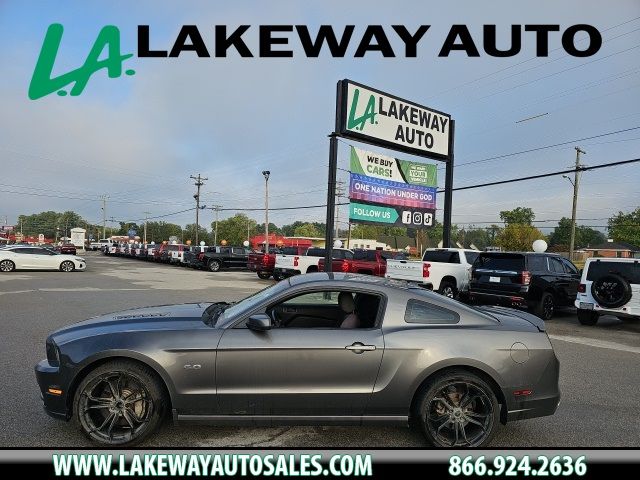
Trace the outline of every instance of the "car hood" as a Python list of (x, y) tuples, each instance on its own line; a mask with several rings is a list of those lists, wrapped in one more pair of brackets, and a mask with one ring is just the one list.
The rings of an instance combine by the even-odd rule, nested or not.
[(195, 326), (204, 325), (201, 320), (204, 311), (211, 303), (193, 303), (189, 304), (166, 305), (140, 308), (116, 312), (91, 318), (68, 326), (53, 332), (50, 336), (59, 344), (82, 337), (131, 331), (169, 330), (191, 328)]
[(477, 309), (486, 313), (498, 319), (505, 327), (514, 329), (515, 330), (520, 330), (524, 327), (529, 329), (533, 327), (541, 332), (545, 332), (545, 324), (543, 320), (536, 316), (524, 311), (500, 306), (478, 306)]

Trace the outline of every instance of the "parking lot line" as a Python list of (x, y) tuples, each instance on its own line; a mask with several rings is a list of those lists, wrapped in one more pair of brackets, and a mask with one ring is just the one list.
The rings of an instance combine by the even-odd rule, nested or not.
[(563, 335), (553, 335), (548, 335), (552, 340), (556, 340), (580, 344), (593, 347), (611, 349), (624, 352), (640, 354), (640, 348), (607, 341), (582, 337)]

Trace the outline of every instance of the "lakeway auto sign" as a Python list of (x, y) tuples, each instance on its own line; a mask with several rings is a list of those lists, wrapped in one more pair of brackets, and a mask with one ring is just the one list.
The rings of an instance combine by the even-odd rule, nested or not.
[(340, 134), (345, 137), (415, 154), (434, 158), (447, 159), (449, 155), (451, 128), (451, 115), (440, 112), (345, 79), (342, 83), (342, 95), (343, 99), (339, 125)]
[(433, 226), (436, 204), (437, 170), (435, 165), (411, 162), (374, 153), (351, 147), (350, 166), (350, 199), (349, 218), (350, 222), (417, 227), (428, 227)]

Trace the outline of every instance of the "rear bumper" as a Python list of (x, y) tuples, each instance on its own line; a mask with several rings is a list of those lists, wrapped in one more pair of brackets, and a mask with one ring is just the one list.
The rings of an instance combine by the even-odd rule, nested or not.
[(527, 291), (508, 293), (491, 293), (475, 290), (470, 290), (468, 293), (470, 300), (488, 304), (505, 306), (510, 307), (527, 308), (528, 306)]
[(553, 415), (559, 405), (561, 397), (559, 391), (557, 395), (545, 398), (522, 402), (520, 402), (519, 408), (513, 410), (509, 410), (507, 414), (507, 422)]
[[(44, 409), (47, 414), (54, 418), (65, 420), (69, 420), (71, 412), (69, 411), (67, 399), (67, 385), (63, 380), (58, 367), (51, 366), (46, 359), (39, 362), (35, 367), (36, 380), (39, 386)], [(55, 395), (49, 392), (49, 389), (63, 390), (61, 395)]]
[(270, 273), (274, 271), (275, 270), (273, 265), (253, 264), (247, 264), (247, 267), (249, 271), (261, 273), (262, 272), (266, 272)]
[(276, 274), (280, 275), (285, 278), (301, 274), (301, 272), (297, 270), (284, 268), (274, 268), (273, 272)]

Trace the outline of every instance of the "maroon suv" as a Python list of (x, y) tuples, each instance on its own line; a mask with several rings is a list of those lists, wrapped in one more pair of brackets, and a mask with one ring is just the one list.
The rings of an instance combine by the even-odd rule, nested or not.
[(74, 244), (68, 243), (56, 247), (55, 250), (62, 254), (76, 255), (76, 247)]

